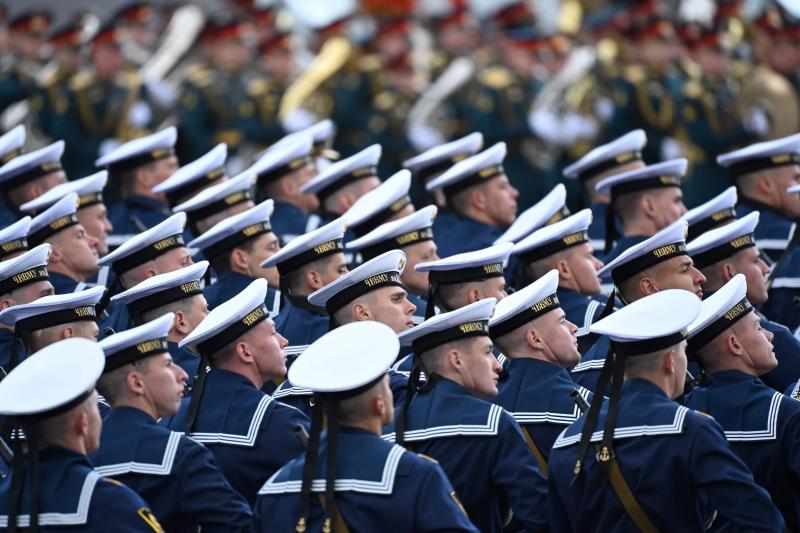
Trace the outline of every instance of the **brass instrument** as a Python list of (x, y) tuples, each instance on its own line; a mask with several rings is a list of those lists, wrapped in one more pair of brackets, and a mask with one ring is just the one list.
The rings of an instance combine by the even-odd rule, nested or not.
[(796, 91), (789, 81), (781, 75), (763, 65), (759, 65), (753, 68), (751, 72), (741, 80), (741, 89), (737, 96), (736, 107), (739, 114), (743, 117), (751, 108), (760, 108), (768, 115), (770, 122), (770, 129), (764, 139), (775, 139), (793, 134), (800, 130), (800, 100)]

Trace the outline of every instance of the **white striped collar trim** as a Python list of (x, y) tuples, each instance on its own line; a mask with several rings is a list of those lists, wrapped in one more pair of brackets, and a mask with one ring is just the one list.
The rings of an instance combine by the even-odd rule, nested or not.
[(189, 435), (195, 441), (206, 444), (213, 443), (249, 447), (253, 446), (260, 432), (260, 426), (269, 404), (273, 401), (272, 397), (265, 395), (260, 401), (253, 415), (246, 435), (218, 433), (212, 433), (194, 432)]
[(497, 361), (503, 366), (505, 367), (508, 362), (508, 358), (502, 353), (498, 353), (496, 356)]
[(300, 355), (307, 349), (309, 345), (308, 344), (304, 345), (291, 345), (287, 346), (284, 350), (287, 355)]
[[(493, 436), (497, 435), (499, 427), (499, 422), (504, 409), (498, 405), (491, 405), (485, 424), (477, 425), (460, 425), (441, 426), (408, 431), (403, 434), (406, 441), (422, 441), (440, 438), (459, 436)], [(383, 439), (391, 442), (395, 442), (395, 432), (382, 435)]]
[[(641, 426), (617, 427), (614, 431), (614, 439), (619, 439), (648, 436), (678, 434), (682, 433), (685, 417), (690, 410), (682, 405), (677, 407), (672, 423), (668, 424), (652, 426), (647, 425)], [(558, 437), (553, 445), (553, 449), (565, 447), (578, 443), (581, 437), (581, 433), (567, 437), (564, 436), (567, 427)], [(591, 437), (591, 442), (598, 442), (602, 440), (603, 434), (602, 429), (593, 433)]]
[(570, 372), (571, 373), (582, 372), (590, 370), (597, 370), (602, 369), (605, 359), (595, 359), (583, 362), (582, 362), (575, 366)]
[(780, 408), (780, 404), (784, 395), (775, 391), (772, 398), (767, 418), (767, 426), (765, 429), (752, 431), (724, 431), (727, 440), (735, 442), (748, 441), (758, 441), (775, 440), (777, 436), (778, 417)]
[(589, 242), (593, 250), (594, 251), (598, 251), (602, 254), (604, 250), (605, 246), (605, 241), (601, 239), (590, 239)]
[[(47, 525), (59, 526), (60, 525), (68, 526), (85, 524), (88, 518), (90, 504), (92, 495), (97, 483), (100, 479), (100, 474), (91, 470), (84, 480), (79, 497), (77, 510), (73, 513), (40, 513), (38, 516), (38, 522), (40, 526)], [(30, 514), (26, 515), (20, 515), (16, 518), (18, 527), (30, 527)], [(8, 515), (0, 515), (0, 527), (7, 528), (9, 520)]]
[(792, 399), (799, 400), (800, 400), (800, 380), (798, 380), (795, 384), (790, 395), (789, 395)]
[[(406, 451), (402, 446), (394, 445), (387, 456), (380, 481), (370, 481), (355, 479), (335, 479), (334, 484), (334, 492), (342, 492), (346, 491), (363, 493), (387, 495), (392, 494), (396, 474), (400, 459)], [(288, 481), (276, 483), (274, 479), (284, 470), (282, 469), (277, 472), (263, 485), (258, 494), (274, 494), (297, 493), (302, 490), (302, 480)], [(311, 491), (320, 493), (326, 490), (326, 479), (313, 479), (311, 487)]]
[(271, 316), (274, 317), (280, 312), (281, 302), (281, 291), (276, 289), (275, 292), (271, 308), (268, 309)]
[(589, 329), (593, 321), (595, 312), (601, 303), (595, 300), (591, 300), (587, 306), (587, 308), (585, 312), (583, 324), (580, 327), (576, 332), (576, 336), (578, 337), (587, 335), (589, 333)]
[(407, 376), (408, 372), (402, 371), (399, 370), (400, 366), (406, 361), (414, 355), (412, 354), (408, 354), (397, 362), (392, 366), (390, 368), (395, 371), (403, 374)]
[[(509, 412), (519, 424), (536, 424), (547, 423), (563, 425), (568, 425), (579, 419), (582, 413), (576, 404), (571, 414), (560, 413), (540, 412)], [(584, 387), (578, 386), (578, 392), (588, 403), (590, 391)]]
[(771, 286), (773, 288), (788, 288), (795, 289), (800, 288), (800, 278), (784, 277), (780, 277), (774, 279)]
[(314, 392), (309, 389), (298, 387), (290, 386), (292, 387), (284, 387), (284, 385), (289, 382), (285, 381), (275, 390), (272, 396), (275, 399), (277, 399), (294, 396), (312, 396)]
[(780, 250), (785, 249), (788, 244), (789, 240), (788, 238), (786, 239), (756, 239), (756, 243), (757, 247), (770, 250)]
[(173, 431), (168, 439), (161, 462), (160, 464), (152, 463), (141, 463), (133, 461), (125, 463), (121, 463), (96, 467), (95, 470), (103, 476), (112, 476), (131, 473), (154, 475), (168, 475), (171, 473), (179, 443), (183, 433)]

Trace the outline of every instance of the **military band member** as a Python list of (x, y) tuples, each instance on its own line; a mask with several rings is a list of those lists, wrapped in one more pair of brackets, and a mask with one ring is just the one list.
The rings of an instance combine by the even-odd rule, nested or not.
[(154, 320), (104, 339), (100, 346), (105, 354), (105, 367), (97, 385), (98, 389), (111, 403), (112, 410), (104, 419), (99, 446), (89, 457), (97, 472), (120, 480), (152, 504), (152, 512), (163, 526), (171, 531), (195, 529), (226, 531), (249, 531), (252, 515), (249, 506), (242, 496), (235, 491), (215, 464), (213, 456), (208, 449), (183, 434), (158, 425), (157, 419), (174, 415), (180, 406), (187, 374), (172, 360), (167, 347), (167, 339), (174, 327), (175, 315), (169, 312)]
[(411, 183), (411, 173), (407, 170), (401, 170), (387, 179), (377, 187), (361, 196), (345, 213), (343, 217), (349, 229), (358, 237), (362, 237), (383, 223), (399, 219), (414, 212), (415, 208), (409, 195), (409, 190)]
[(47, 43), (47, 33), (53, 21), (53, 14), (47, 9), (40, 7), (29, 8), (25, 6), (19, 11), (13, 14), (7, 19), (8, 43), (10, 50), (6, 50), (6, 57), (0, 73), (0, 110), (6, 110), (11, 104), (24, 100), (34, 94), (36, 87), (36, 78), (44, 56), (44, 50)]
[[(394, 330), (370, 321), (342, 326), (318, 339), (290, 368), (290, 379), (313, 392), (317, 400), (314, 410), (320, 412), (313, 427), (308, 451), (302, 456), (292, 460), (267, 481), (259, 492), (255, 508), (255, 531), (291, 530), (301, 526), (308, 531), (318, 531), (327, 524), (334, 531), (357, 530), (381, 530), (403, 532), (446, 531), (477, 531), (469, 521), (447, 477), (436, 462), (379, 439), (381, 427), (391, 422), (394, 414), (393, 399), (386, 371), (397, 356), (399, 345)], [(328, 435), (324, 443), (319, 441), (323, 410), (328, 413)], [(335, 468), (323, 468), (323, 461), (335, 461)], [(368, 352), (360, 348), (365, 341), (373, 348)], [(307, 468), (314, 468), (307, 477), (303, 475)]]
[(151, 228), (168, 218), (171, 213), (164, 193), (154, 193), (152, 189), (178, 170), (178, 161), (174, 154), (174, 150), (177, 134), (175, 127), (170, 127), (155, 133), (127, 142), (96, 160), (96, 166), (107, 168), (112, 183), (119, 184), (119, 201), (110, 208), (110, 220), (113, 226), (115, 235), (134, 235)]
[[(734, 528), (751, 531), (779, 531), (783, 529), (783, 520), (764, 489), (756, 485), (751, 472), (729, 447), (722, 429), (712, 418), (679, 405), (673, 399), (683, 394), (686, 369), (686, 329), (700, 312), (700, 300), (687, 291), (667, 290), (638, 300), (592, 325), (591, 331), (611, 337), (613, 355), (609, 354), (604, 381), (612, 375), (615, 382), (608, 401), (602, 402), (599, 398), (609, 390), (604, 385), (595, 391), (595, 399), (587, 413), (567, 428), (555, 442), (550, 457), (549, 481), (550, 528), (558, 531), (663, 530), (677, 527), (683, 530), (705, 530), (717, 513)], [(667, 501), (663, 496), (666, 489), (671, 496)]]
[(20, 209), (21, 205), (38, 197), (57, 185), (67, 181), (67, 176), (61, 168), (60, 160), (64, 150), (64, 141), (59, 141), (43, 148), (12, 158), (0, 168), (0, 193), (4, 204), (0, 210), (0, 227), (4, 227), (16, 221), (22, 216)]
[(501, 366), (493, 354), (488, 325), (495, 303), (495, 298), (488, 298), (454, 311), (438, 315), (399, 335), (401, 344), (411, 346), (427, 377), (427, 384), (411, 401), (407, 399), (393, 429), (383, 437), (436, 459), (451, 481), (470, 519), (483, 532), (500, 532), (511, 511), (515, 520), (527, 531), (547, 530), (546, 483), (518, 425), (511, 414), (489, 401), (498, 394), (497, 385)]
[[(648, 141), (644, 130), (636, 129), (608, 143), (598, 146), (590, 151), (576, 162), (564, 168), (563, 174), (566, 178), (578, 180), (581, 184), (584, 201), (592, 211), (593, 218), (589, 230), (589, 236), (595, 254), (603, 254), (606, 240), (606, 212), (610, 207), (611, 199), (609, 195), (599, 193), (595, 187), (598, 183), (608, 177), (645, 167), (641, 152)], [(615, 219), (615, 235), (620, 235), (618, 223)]]
[(27, 236), (31, 221), (31, 216), (25, 216), (16, 222), (0, 230), (0, 262), (8, 260), (18, 256), (26, 252), (28, 248)]
[(208, 306), (204, 297), (201, 283), (208, 266), (208, 261), (201, 261), (192, 265), (170, 272), (153, 276), (143, 281), (132, 288), (113, 296), (111, 300), (115, 305), (125, 305), (135, 327), (152, 321), (168, 313), (172, 314), (174, 319), (166, 334), (167, 350), (170, 354), (172, 363), (182, 368), (189, 377), (189, 385), (198, 373), (200, 358), (196, 353), (186, 348), (182, 348), (177, 344), (196, 328), (208, 314)]
[(31, 247), (48, 242), (51, 246), (51, 252), (48, 262), (48, 272), (56, 294), (79, 292), (87, 286), (87, 281), (100, 270), (97, 264), (98, 256), (97, 246), (98, 240), (88, 234), (75, 215), (80, 201), (77, 193), (71, 192), (32, 219), (27, 238)]
[(294, 434), (297, 425), (307, 428), (310, 420), (298, 410), (280, 403), (259, 390), (266, 381), (286, 375), (286, 355), (283, 349), (288, 343), (276, 330), (264, 304), (267, 288), (266, 280), (256, 279), (242, 292), (211, 311), (201, 324), (179, 343), (180, 347), (191, 346), (202, 356), (200, 368), (211, 367), (207, 373), (201, 372), (193, 388), (191, 400), (185, 399), (176, 415), (165, 422), (172, 430), (185, 432), (196, 441), (205, 445), (213, 454), (218, 465), (231, 485), (252, 505), (259, 489), (281, 466), (302, 452), (302, 446)]
[(560, 306), (557, 292), (559, 280), (558, 271), (551, 270), (529, 285), (498, 303), (489, 324), (489, 332), (492, 340), (509, 358), (509, 378), (498, 384), (499, 394), (492, 400), (514, 416), (520, 427), (542, 473), (546, 478), (548, 471), (547, 463), (552, 445), (565, 426), (577, 420), (581, 412), (570, 395), (575, 390), (588, 401), (591, 393), (571, 380), (568, 372), (580, 359), (576, 335), (577, 327), (567, 319), (565, 312)]
[(255, 182), (255, 174), (243, 173), (230, 179), (221, 182), (201, 191), (190, 199), (174, 207), (173, 212), (186, 212), (191, 233), (195, 236), (200, 236), (216, 224), (231, 217), (254, 207), (253, 187)]
[[(641, 242), (674, 222), (687, 211), (682, 199), (681, 185), (687, 166), (687, 159), (675, 159), (610, 176), (598, 182), (595, 188), (599, 194), (609, 195), (611, 199), (610, 209), (606, 213), (606, 255), (602, 258), (606, 262), (613, 260), (630, 247)], [(615, 243), (613, 215), (618, 218), (622, 229), (622, 234)], [(613, 248), (608, 247), (614, 242)]]
[[(688, 244), (687, 250), (707, 280), (702, 284), (706, 297), (720, 289), (739, 273), (745, 275), (747, 282), (747, 299), (754, 307), (761, 306), (768, 301), (769, 295), (767, 278), (769, 270), (758, 249), (755, 236), (760, 216), (757, 210), (737, 220), (719, 228), (707, 232)], [(778, 367), (760, 377), (763, 382), (779, 392), (783, 392), (800, 378), (800, 341), (784, 326), (768, 320), (756, 311), (761, 321), (760, 326), (771, 334), (776, 357), (779, 363)]]
[(182, 166), (163, 181), (152, 188), (152, 192), (158, 194), (165, 194), (168, 205), (173, 209), (178, 205), (188, 201), (204, 190), (216, 184), (229, 178), (225, 166), (228, 151), (225, 143), (220, 143), (205, 154), (191, 162)]
[(0, 527), (10, 530), (70, 528), (88, 532), (107, 531), (111, 526), (115, 531), (159, 532), (163, 531), (143, 499), (135, 492), (114, 479), (104, 477), (95, 471), (86, 456), (98, 448), (102, 423), (97, 407), (98, 397), (94, 387), (103, 370), (104, 360), (101, 348), (93, 341), (75, 338), (64, 340), (49, 346), (27, 359), (0, 383), (0, 414), (15, 417), (24, 430), (28, 445), (27, 454), (17, 448), (11, 474), (0, 483)]
[(516, 218), (518, 192), (510, 183), (503, 170), (502, 163), (506, 153), (505, 144), (501, 142), (477, 154), (457, 163), (438, 177), (427, 183), (426, 188), (429, 192), (442, 189), (449, 209), (440, 214), (434, 223), (435, 239), (440, 256), (445, 257), (459, 253), (477, 250), (491, 245)]
[[(54, 294), (53, 287), (49, 280), (47, 269), (48, 258), (51, 250), (50, 244), (42, 244), (16, 257), (0, 262), (0, 311), (16, 305), (26, 304), (43, 297)], [(0, 367), (7, 373), (21, 361), (25, 348), (16, 338), (12, 330), (6, 326), (0, 325)]]
[(189, 243), (190, 247), (200, 249), (208, 259), (216, 275), (216, 280), (203, 290), (209, 309), (213, 309), (240, 292), (256, 278), (266, 279), (270, 284), (265, 303), (271, 315), (279, 314), (281, 306), (281, 293), (277, 288), (280, 283), (276, 266), (265, 268), (260, 265), (280, 250), (280, 243), (271, 226), (272, 200), (266, 200), (251, 209), (222, 221)]
[(785, 325), (793, 332), (800, 324), (800, 317), (795, 299), (799, 292), (795, 287), (800, 276), (800, 256), (790, 238), (794, 236), (800, 236), (800, 232), (793, 231), (794, 220), (800, 217), (800, 195), (787, 191), (789, 187), (796, 184), (797, 176), (800, 171), (800, 133), (785, 138), (759, 143), (719, 156), (717, 162), (728, 169), (738, 191), (737, 216), (742, 216), (754, 210), (760, 211), (760, 221), (755, 234), (759, 247), (771, 261), (775, 270), (771, 275), (770, 297), (761, 310), (769, 319)]

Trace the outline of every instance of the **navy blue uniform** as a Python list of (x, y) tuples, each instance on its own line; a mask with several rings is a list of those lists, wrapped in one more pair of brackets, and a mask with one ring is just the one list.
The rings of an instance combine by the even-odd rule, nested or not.
[(179, 433), (160, 426), (146, 413), (136, 408), (121, 406), (113, 408), (104, 420), (99, 449), (88, 457), (100, 474), (114, 477), (133, 489), (151, 504), (151, 510), (166, 531), (197, 531), (199, 526), (204, 531), (248, 531), (252, 514), (249, 506), (242, 496), (235, 492), (215, 464), (212, 454), (203, 446)]
[(427, 306), (427, 300), (420, 297), (410, 292), (407, 293), (407, 298), (410, 302), (416, 306), (416, 309), (413, 316), (413, 320), (415, 325), (417, 325), (423, 322), (425, 318), (425, 314)]
[(168, 341), (168, 350), (174, 363), (181, 367), (188, 374), (188, 382), (191, 382), (198, 374), (199, 363), (201, 359), (199, 355), (196, 354), (187, 348), (180, 348), (177, 342)]
[(618, 239), (609, 253), (601, 258), (603, 262), (607, 264), (617, 257), (623, 252), (629, 248), (644, 241), (649, 237), (642, 236), (636, 235), (638, 236), (624, 236)]
[(758, 377), (734, 370), (712, 373), (707, 387), (694, 389), (686, 398), (685, 406), (711, 415), (721, 426), (732, 449), (750, 468), (757, 483), (769, 492), (775, 504), (781, 512), (789, 530), (797, 530), (800, 525), (800, 447), (800, 403), (764, 385)]
[(276, 201), (274, 204), (274, 210), (270, 217), (270, 223), (272, 227), (272, 231), (277, 235), (282, 243), (288, 243), (296, 237), (304, 234), (308, 231), (309, 215), (304, 213), (301, 209), (294, 205), (286, 202)]
[[(429, 390), (414, 397), (406, 414), (405, 440), (412, 449), (436, 459), (450, 479), (472, 522), (484, 533), (500, 532), (510, 510), (518, 522), (530, 531), (547, 530), (546, 501), (546, 483), (527, 444), (519, 426), (510, 414), (497, 405), (474, 397), (463, 387), (450, 380), (441, 379)], [(395, 436), (393, 428), (384, 438), (393, 442)]]
[(132, 195), (110, 207), (108, 211), (108, 217), (113, 227), (113, 235), (134, 235), (151, 228), (164, 221), (172, 214), (168, 206), (160, 201), (145, 197)]
[[(220, 369), (212, 369), (207, 375), (193, 431), (189, 436), (207, 447), (214, 455), (216, 462), (233, 488), (252, 504), (261, 485), (284, 464), (301, 453), (304, 449), (296, 436), (293, 428), (298, 424), (309, 429), (310, 420), (299, 411), (276, 401), (262, 392), (248, 379), (240, 374)], [(165, 423), (172, 429), (182, 432), (186, 429), (189, 401), (186, 397), (177, 414)]]
[(290, 345), (287, 351), (296, 347), (309, 345), (329, 331), (329, 317), (325, 314), (315, 312), (309, 309), (297, 307), (287, 300), (282, 307), (281, 311), (274, 319), (276, 330), (289, 341)]
[(49, 271), (49, 279), (54, 289), (54, 294), (65, 294), (82, 291), (93, 286), (92, 283), (80, 282), (66, 275), (56, 272)]
[[(11, 370), (10, 365), (13, 349), (13, 344), (15, 341), (15, 336), (13, 331), (4, 328), (0, 328), (0, 368), (4, 369), (7, 373)], [(18, 362), (21, 362), (25, 357), (26, 352), (22, 341), (16, 337)]]
[[(335, 485), (337, 506), (350, 531), (381, 531), (385, 533), (429, 532), (438, 531), (478, 531), (470, 522), (460, 507), (452, 486), (439, 465), (389, 443), (364, 430), (342, 426), (340, 431)], [(294, 531), (300, 512), (300, 493), (305, 455), (293, 460), (280, 470), (261, 488), (255, 507), (255, 532)], [(319, 499), (315, 494), (312, 500), (312, 512), (306, 531), (311, 532), (321, 531), (323, 517)], [(325, 483), (324, 468), (326, 446), (324, 440), (320, 444), (318, 467), (312, 487), (318, 495)]]
[[(161, 528), (145, 502), (137, 493), (117, 481), (103, 477), (93, 469), (86, 456), (65, 448), (53, 446), (40, 451), (38, 473), (39, 521), (40, 532), (70, 530), (88, 533), (104, 533), (112, 530), (116, 532), (162, 532)], [(11, 487), (11, 475), (0, 481), (0, 529), (8, 528), (8, 506)], [(26, 476), (18, 516), (18, 525), (28, 526), (30, 515), (30, 484)]]
[[(228, 270), (218, 276), (215, 282), (203, 289), (203, 293), (208, 305), (209, 310), (213, 310), (217, 306), (233, 297), (246, 288), (255, 279), (247, 275)], [(280, 292), (273, 288), (268, 288), (267, 294), (265, 302), (269, 312), (273, 317), (279, 313), (280, 309)]]
[(129, 329), (132, 325), (128, 311), (127, 306), (123, 304), (119, 304), (115, 302), (111, 302), (106, 310), (107, 315), (106, 319), (100, 322), (100, 339), (104, 338), (106, 329), (110, 328), (115, 332), (120, 332)]
[(581, 294), (571, 289), (563, 288), (558, 288), (557, 293), (561, 307), (564, 311), (568, 321), (576, 325), (578, 329), (576, 335), (580, 337), (589, 333), (589, 328), (602, 312), (604, 307), (604, 303), (592, 297)]
[(605, 359), (610, 347), (609, 337), (600, 334), (595, 342), (582, 357), (580, 362), (574, 367), (570, 371), (573, 381), (590, 390), (594, 391), (596, 387)]
[(592, 213), (592, 221), (588, 229), (589, 240), (594, 253), (598, 257), (602, 257), (604, 252), (606, 234), (605, 223), (605, 219), (606, 213), (610, 206), (604, 203), (596, 203), (589, 206)]
[[(719, 425), (710, 418), (673, 402), (660, 388), (646, 380), (634, 379), (624, 383), (614, 435), (614, 449), (622, 474), (641, 507), (660, 531), (702, 531), (715, 510), (740, 531), (782, 531), (784, 526), (783, 520), (764, 489), (756, 485), (748, 468), (731, 450)], [(606, 478), (600, 474), (594, 448), (590, 447), (584, 459), (581, 474), (573, 481), (578, 444), (586, 417), (581, 417), (561, 434), (554, 444), (550, 457), (549, 493), (551, 531), (609, 532), (638, 531)], [(606, 402), (602, 407), (592, 441), (601, 441), (607, 409)]]
[(17, 209), (12, 209), (9, 205), (4, 197), (0, 195), (0, 229), (7, 227), (13, 224), (19, 220), (18, 211)]
[(493, 245), (494, 241), (504, 233), (499, 229), (479, 221), (459, 215), (452, 211), (446, 210), (440, 212), (433, 224), (434, 240), (437, 246), (437, 254), (443, 258), (462, 253), (482, 249)]

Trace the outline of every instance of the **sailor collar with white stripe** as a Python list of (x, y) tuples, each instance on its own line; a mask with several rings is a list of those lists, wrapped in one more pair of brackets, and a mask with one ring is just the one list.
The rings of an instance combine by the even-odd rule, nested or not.
[(681, 187), (688, 164), (687, 159), (675, 159), (610, 176), (598, 182), (595, 188), (598, 193), (610, 195), (612, 200), (624, 195), (651, 189), (670, 187)]
[(569, 216), (570, 212), (566, 205), (566, 187), (562, 184), (558, 184), (542, 199), (519, 215), (507, 230), (495, 240), (493, 244), (499, 244), (505, 242), (517, 243), (524, 238), (542, 227), (554, 224)]
[(78, 194), (73, 192), (65, 196), (41, 213), (32, 219), (27, 238), (31, 246), (36, 246), (43, 243), (47, 239), (60, 232), (78, 224), (79, 224), (76, 214), (79, 202)]
[(349, 242), (346, 246), (348, 250), (355, 250), (360, 252), (363, 259), (369, 260), (391, 250), (402, 249), (418, 243), (433, 240), (433, 234), (432, 225), (438, 211), (436, 206), (431, 205), (423, 208), (411, 214), (399, 219), (384, 223), (362, 237)]
[(165, 194), (169, 203), (173, 207), (182, 201), (185, 201), (206, 187), (226, 178), (225, 162), (228, 152), (226, 143), (220, 143), (205, 154), (192, 162), (181, 167), (162, 182), (153, 187), (152, 192)]
[(105, 374), (123, 366), (151, 356), (168, 353), (167, 338), (176, 314), (169, 312), (156, 319), (136, 327), (111, 335), (100, 341), (99, 346), (104, 351), (106, 361), (104, 372)]
[(208, 261), (201, 261), (174, 271), (161, 274), (145, 279), (133, 287), (111, 297), (111, 301), (126, 305), (131, 316), (135, 317), (163, 306), (201, 294), (202, 290), (201, 282), (208, 267)]
[(21, 205), (19, 210), (34, 213), (40, 211), (53, 205), (70, 193), (76, 193), (78, 196), (78, 210), (103, 202), (102, 192), (107, 182), (108, 172), (103, 170), (81, 179), (67, 182), (56, 186), (35, 199)]
[(166, 440), (156, 440), (151, 437), (145, 442), (140, 442), (149, 448), (159, 444), (164, 447), (153, 451), (158, 462), (128, 461), (122, 463), (108, 464), (95, 467), (95, 471), (104, 476), (110, 477), (133, 473), (148, 475), (166, 476), (171, 474), (172, 470), (183, 433), (172, 431), (165, 431)]
[(366, 178), (377, 176), (377, 167), (382, 151), (380, 144), (374, 144), (352, 156), (337, 162), (331, 165), (305, 184), (300, 189), (300, 193), (316, 193), (321, 203), (328, 197), (347, 185)]
[(642, 161), (641, 151), (648, 141), (644, 130), (638, 129), (627, 133), (620, 137), (606, 144), (594, 148), (576, 162), (566, 167), (563, 172), (564, 176), (571, 179), (577, 179), (584, 182), (623, 165), (636, 161)]
[(360, 237), (365, 235), (393, 217), (411, 204), (411, 199), (408, 193), (411, 185), (411, 173), (407, 170), (401, 170), (393, 175), (376, 188), (364, 194), (342, 215), (348, 226), (356, 235)]
[(124, 172), (135, 169), (152, 162), (169, 157), (174, 156), (174, 148), (177, 137), (177, 131), (175, 127), (169, 127), (153, 134), (135, 139), (123, 144), (111, 152), (101, 157), (94, 162), (97, 167), (106, 167), (112, 176)]
[(436, 146), (414, 157), (403, 161), (402, 165), (413, 173), (414, 177), (424, 185), (429, 179), (445, 171), (457, 163), (477, 153), (483, 145), (483, 135), (479, 132), (474, 132), (456, 140)]
[(31, 216), (25, 216), (9, 226), (0, 230), (0, 262), (4, 261), (14, 254), (28, 250), (28, 245), (27, 236), (31, 221)]
[(800, 133), (777, 139), (753, 144), (743, 148), (717, 156), (717, 164), (728, 168), (732, 177), (736, 178), (744, 174), (783, 166), (800, 164)]
[(111, 265), (112, 270), (117, 274), (122, 274), (174, 249), (184, 247), (183, 233), (186, 221), (186, 214), (181, 212), (173, 215), (162, 222), (146, 231), (136, 235), (108, 254), (98, 259), (97, 263), (101, 266)]
[(702, 234), (687, 245), (687, 250), (698, 269), (702, 269), (720, 261), (727, 259), (742, 250), (756, 246), (755, 229), (758, 224), (760, 215), (758, 211), (754, 211), (740, 219)]
[(457, 163), (436, 178), (426, 184), (426, 190), (430, 192), (435, 190), (442, 189), (446, 197), (450, 198), (457, 193), (485, 182), (493, 178), (505, 174), (502, 164), (507, 152), (506, 143), (499, 142), (489, 148)]
[(271, 198), (243, 212), (223, 220), (189, 243), (190, 247), (202, 250), (204, 256), (212, 260), (253, 239), (272, 231), (270, 219), (274, 209), (274, 202)]
[(43, 148), (24, 154), (15, 157), (0, 167), (0, 190), (11, 190), (37, 178), (44, 176), (62, 169), (61, 160), (65, 144), (61, 140)]
[(545, 314), (560, 308), (560, 303), (556, 292), (558, 288), (559, 274), (557, 270), (553, 269), (529, 285), (497, 302), (494, 313), (489, 321), (489, 331), (492, 338), (496, 339), (505, 335)]
[(736, 187), (732, 186), (727, 189), (707, 202), (697, 207), (690, 210), (680, 218), (687, 221), (688, 225), (688, 231), (687, 240), (691, 241), (708, 231), (725, 224), (737, 218), (735, 210), (738, 196), (737, 197)]
[(590, 209), (586, 209), (553, 224), (542, 227), (517, 243), (511, 251), (516, 255), (527, 265), (572, 247), (589, 242), (588, 229), (592, 221), (592, 213)]
[(0, 314), (0, 324), (14, 329), (17, 334), (35, 331), (63, 324), (84, 321), (97, 321), (97, 315), (95, 307), (102, 297), (106, 289), (102, 287), (93, 287), (82, 291), (63, 294), (56, 294), (43, 297), (26, 304), (21, 304), (4, 309)]

